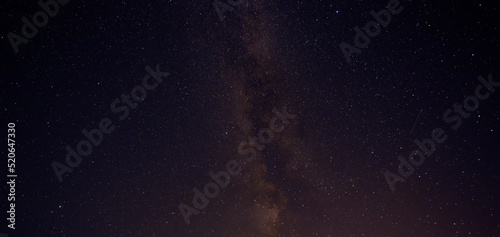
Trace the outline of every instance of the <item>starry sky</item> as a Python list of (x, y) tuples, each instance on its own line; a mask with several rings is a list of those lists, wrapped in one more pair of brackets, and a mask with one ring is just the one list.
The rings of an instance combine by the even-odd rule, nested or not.
[[(375, 236), (443, 237), (456, 236), (500, 236), (500, 120), (499, 24), (500, 3), (492, 0), (453, 1), (399, 0), (400, 13), (390, 10), (398, 1), (298, 1), (254, 0), (214, 1), (198, 0), (176, 1), (60, 1), (57, 12), (25, 43), (19, 43), (17, 54), (9, 39), (10, 31), (22, 37), (23, 17), (33, 22), (33, 15), (42, 9), (36, 1), (8, 1), (0, 3), (0, 115), (6, 143), (8, 123), (16, 123), (16, 230), (7, 228), (7, 150), (2, 150), (2, 204), (3, 220), (0, 231), (11, 236), (119, 236), (212, 236), (216, 237)], [(68, 168), (66, 146), (77, 150), (77, 144), (86, 138), (81, 131), (101, 128), (103, 119), (109, 119), (113, 127), (80, 163), (58, 177), (53, 164)], [(211, 189), (203, 208), (194, 208), (195, 189), (206, 195), (205, 184), (216, 183), (209, 173), (229, 172), (232, 160), (239, 172), (230, 178), (215, 197)], [(414, 142), (432, 139), (435, 128), (441, 128), (447, 138), (417, 165), (407, 155), (420, 147)], [(373, 21), (381, 32), (360, 48), (358, 31)], [(157, 85), (138, 100), (126, 96), (145, 83)], [(385, 26), (376, 23), (372, 12), (393, 12), (390, 22)], [(464, 102), (476, 95), (478, 86), (480, 93), (490, 95), (474, 107)], [(358, 49), (348, 61), (340, 46), (342, 41)], [(272, 121), (283, 129), (272, 133)], [(284, 109), (290, 118), (284, 122)]]

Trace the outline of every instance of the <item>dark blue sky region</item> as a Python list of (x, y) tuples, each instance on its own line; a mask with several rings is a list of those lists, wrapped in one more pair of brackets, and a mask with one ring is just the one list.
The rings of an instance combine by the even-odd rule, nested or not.
[(0, 4), (0, 53), (0, 115), (6, 144), (8, 136), (8, 123), (15, 123), (15, 230), (8, 227), (9, 191), (7, 147), (3, 152), (1, 201), (4, 214), (0, 232), (15, 236), (228, 236), (290, 237), (299, 236), (500, 236), (500, 167), (499, 158), (500, 124), (499, 21), (499, 3), (495, 1), (262, 1), (258, 0), (174, 1), (43, 1), (6, 1)]

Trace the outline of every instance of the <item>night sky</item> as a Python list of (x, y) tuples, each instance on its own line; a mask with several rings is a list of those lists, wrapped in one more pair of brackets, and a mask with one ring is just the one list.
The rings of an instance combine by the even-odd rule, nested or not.
[[(143, 236), (284, 237), (307, 236), (355, 237), (500, 236), (500, 60), (500, 3), (496, 1), (412, 1), (408, 0), (362, 1), (191, 0), (183, 1), (86, 1), (64, 0), (20, 1), (4, 0), (0, 5), (0, 114), (2, 131), (1, 203), (2, 221), (0, 236), (59, 236), (74, 237)], [(15, 205), (15, 228), (8, 228), (10, 203)], [(15, 173), (15, 202), (9, 199), (11, 177)], [(15, 161), (7, 161), (12, 146), (15, 150)], [(14, 134), (15, 145), (8, 146), (9, 134)], [(15, 123), (15, 130), (9, 131), (8, 123)], [(15, 172), (8, 171), (11, 163), (15, 163)]]

